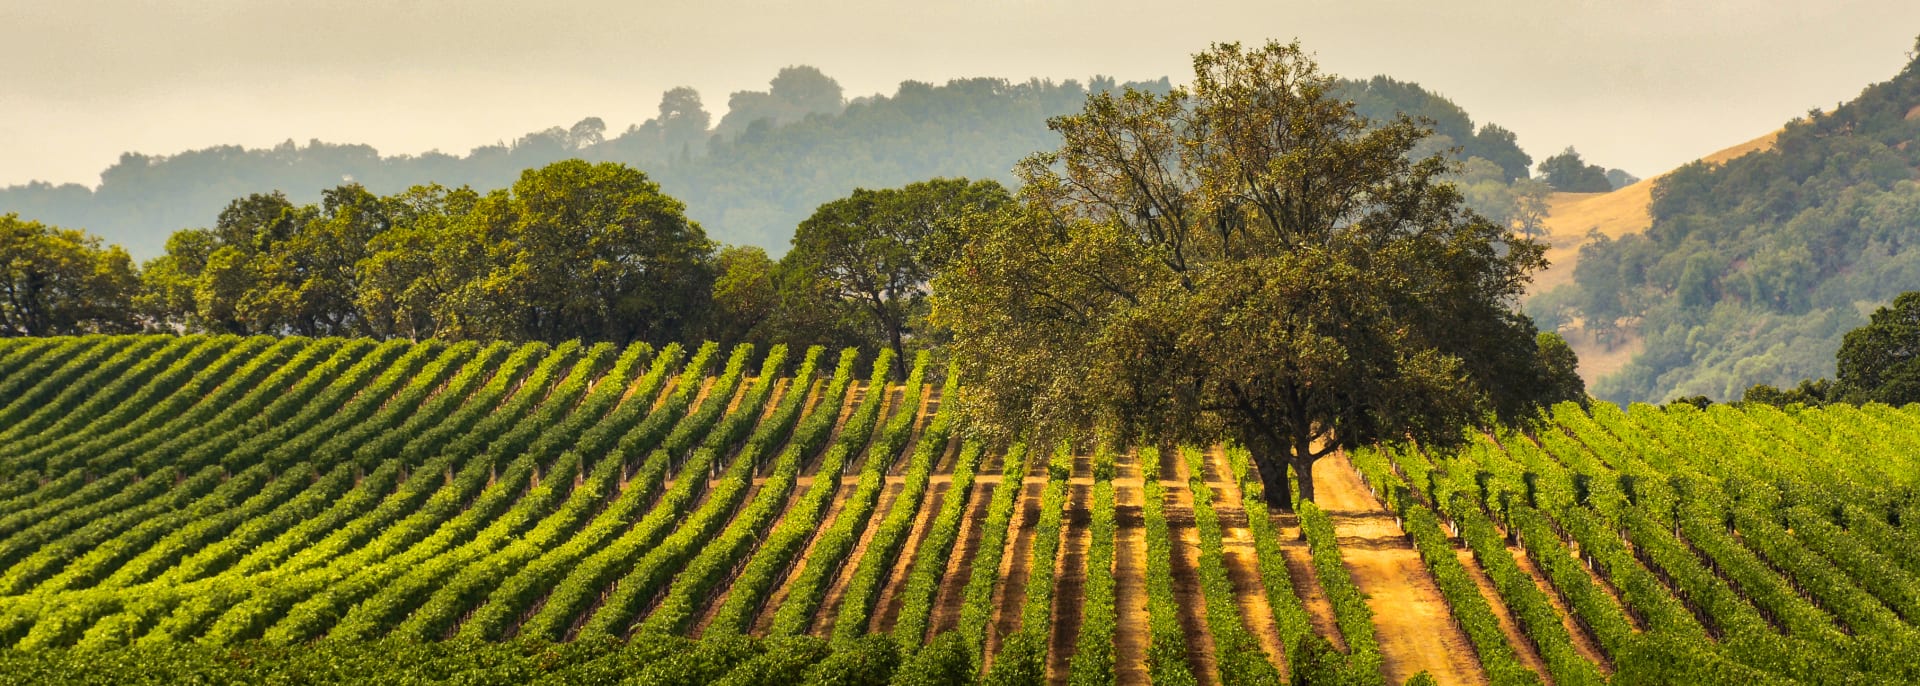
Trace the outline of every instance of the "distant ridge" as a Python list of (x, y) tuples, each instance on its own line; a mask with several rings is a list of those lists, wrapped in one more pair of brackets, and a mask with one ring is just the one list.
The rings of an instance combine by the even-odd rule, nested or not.
[[(1549, 251), (1550, 268), (1536, 276), (1532, 294), (1544, 293), (1557, 286), (1572, 282), (1579, 247), (1584, 245), (1589, 231), (1596, 230), (1611, 238), (1643, 232), (1651, 226), (1652, 190), (1655, 182), (1668, 175), (1664, 173), (1607, 193), (1554, 193), (1550, 198), (1546, 222), (1552, 247)], [(1705, 162), (1721, 164), (1748, 154), (1771, 149), (1781, 130), (1775, 131), (1699, 158)], [(1919, 107), (1909, 117), (1920, 115)]]

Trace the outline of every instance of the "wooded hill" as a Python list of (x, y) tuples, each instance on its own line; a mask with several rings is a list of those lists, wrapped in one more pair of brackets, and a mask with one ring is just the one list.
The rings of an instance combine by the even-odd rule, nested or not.
[(1622, 369), (1591, 386), (1596, 396), (1616, 402), (1655, 401), (1697, 395), (1736, 400), (1753, 384), (1785, 385), (1834, 374), (1834, 354), (1844, 333), (1865, 323), (1869, 312), (1920, 283), (1920, 245), (1913, 239), (1920, 216), (1920, 149), (1911, 145), (1920, 135), (1920, 61), (1888, 81), (1867, 87), (1858, 98), (1827, 112), (1816, 110), (1787, 124), (1772, 147), (1720, 163), (1701, 161), (1683, 167), (1655, 182), (1650, 209), (1652, 223), (1644, 233), (1595, 240), (1581, 250), (1574, 286), (1528, 308), (1540, 319), (1583, 320), (1587, 328), (1643, 335), (1645, 348)]
[[(1115, 79), (1097, 76), (1086, 82), (981, 78), (951, 80), (943, 85), (906, 81), (891, 95), (846, 98), (839, 84), (810, 66), (783, 69), (766, 90), (733, 93), (727, 114), (715, 124), (697, 92), (683, 87), (664, 93), (657, 116), (621, 132), (610, 132), (598, 116), (457, 154), (383, 155), (372, 146), (314, 141), (251, 149), (231, 144), (161, 156), (130, 152), (102, 173), (98, 185), (30, 183), (0, 189), (0, 212), (65, 227), (86, 229), (143, 260), (160, 254), (169, 235), (178, 229), (209, 226), (229, 202), (256, 193), (284, 192), (295, 204), (319, 202), (324, 190), (354, 183), (382, 196), (427, 183), (488, 189), (509, 186), (523, 171), (570, 158), (624, 163), (645, 171), (666, 193), (687, 203), (688, 214), (719, 242), (765, 247), (776, 255), (786, 250), (794, 227), (819, 205), (860, 188), (894, 187), (939, 176), (1010, 181), (1016, 161), (1055, 142), (1045, 120), (1079, 109), (1089, 93), (1120, 89)], [(1402, 112), (1434, 121), (1434, 150), (1458, 146), (1461, 161), (1477, 156), (1493, 163), (1482, 174), (1502, 183), (1525, 177), (1532, 159), (1516, 145), (1513, 133), (1495, 125), (1479, 126), (1459, 106), (1416, 85), (1379, 77), (1341, 82), (1341, 96), (1354, 100), (1362, 114), (1381, 120)], [(1171, 85), (1165, 77), (1123, 85), (1164, 93)], [(1497, 213), (1498, 200), (1481, 203)]]

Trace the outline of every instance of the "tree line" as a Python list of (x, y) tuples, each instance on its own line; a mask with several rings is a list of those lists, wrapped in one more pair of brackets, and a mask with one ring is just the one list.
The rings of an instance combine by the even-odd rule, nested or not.
[(137, 268), (125, 251), (85, 232), (0, 216), (0, 254), (7, 254), (6, 303), (0, 303), (0, 335), (19, 336), (150, 330), (192, 332), (422, 339), (656, 341), (700, 339), (890, 348), (903, 360), (926, 315), (927, 284), (951, 251), (950, 217), (997, 209), (1010, 195), (997, 182), (939, 178), (892, 189), (861, 190), (822, 206), (796, 229), (789, 253), (776, 260), (759, 247), (719, 245), (643, 172), (620, 164), (569, 160), (526, 171), (510, 187), (487, 192), (427, 184), (382, 197), (354, 183), (325, 190), (319, 203), (295, 204), (283, 194), (254, 194), (231, 201), (210, 227), (176, 231), (162, 255)]

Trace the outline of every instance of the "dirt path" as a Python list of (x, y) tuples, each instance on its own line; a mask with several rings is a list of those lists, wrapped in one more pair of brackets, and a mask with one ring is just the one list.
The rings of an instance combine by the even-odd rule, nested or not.
[[(1608, 577), (1590, 563), (1584, 562), (1581, 566), (1587, 573), (1592, 583), (1610, 597), (1614, 604), (1621, 609), (1628, 622), (1636, 634), (1646, 630), (1643, 618), (1629, 605), (1625, 602), (1621, 593)], [(1563, 546), (1576, 558), (1582, 557), (1581, 547), (1578, 541), (1562, 536)]]
[(1482, 684), (1486, 681), (1469, 640), (1453, 620), (1449, 609), (1418, 554), (1387, 512), (1380, 506), (1342, 453), (1323, 458), (1315, 471), (1318, 489), (1318, 502), (1333, 519), (1345, 566), (1360, 590), (1368, 595), (1388, 682), (1400, 683), (1422, 671), (1430, 673), (1439, 684)]
[(1531, 577), (1557, 611), (1568, 633), (1577, 652), (1600, 668), (1603, 673), (1612, 676), (1612, 667), (1595, 638), (1575, 618), (1565, 600), (1538, 569), (1522, 547), (1508, 547), (1509, 552), (1518, 566)]
[(995, 613), (990, 625), (987, 647), (982, 673), (991, 667), (993, 655), (998, 653), (1001, 642), (1009, 635), (1018, 630), (1029, 572), (1031, 547), (1041, 512), (1040, 500), (1044, 490), (1046, 478), (1046, 461), (1034, 459), (1024, 481), (1017, 512), (1010, 525), (1012, 531), (999, 568), (1001, 582), (995, 592)]
[[(830, 447), (835, 444), (846, 427), (846, 423), (856, 411), (860, 403), (864, 401), (868, 389), (858, 381), (850, 383), (839, 415), (835, 421), (835, 426), (824, 445)], [(807, 469), (817, 469), (817, 462)]]
[(1547, 686), (1553, 686), (1553, 681), (1535, 647), (1526, 637), (1489, 575), (1480, 567), (1471, 550), (1456, 547), (1456, 552), (1459, 560), (1473, 579), (1492, 610), (1503, 632), (1522, 664), (1533, 670)]
[[(975, 490), (968, 507), (968, 512), (962, 523), (955, 550), (951, 556), (935, 600), (930, 626), (930, 637), (956, 628), (964, 599), (964, 590), (970, 579), (973, 561), (977, 554), (985, 531), (983, 526), (995, 492), (1000, 486), (998, 473), (992, 475), (982, 474), (975, 478)], [(986, 463), (998, 461), (982, 459), (982, 469)]]
[[(911, 456), (916, 449), (924, 433), (930, 424), (932, 411), (934, 390), (923, 386), (918, 405), (911, 437), (903, 451), (903, 455), (896, 455), (887, 473), (891, 476), (904, 476), (911, 460), (906, 456)], [(944, 459), (944, 451), (936, 460)], [(905, 387), (900, 391), (904, 395)]]
[(1115, 548), (1115, 594), (1117, 623), (1115, 640), (1116, 682), (1122, 686), (1140, 686), (1148, 683), (1146, 664), (1150, 629), (1148, 622), (1149, 611), (1145, 586), (1146, 552), (1144, 523), (1141, 510), (1143, 501), (1142, 478), (1137, 452), (1120, 455), (1116, 461), (1115, 500), (1116, 543)]
[[(714, 586), (703, 600), (704, 604), (689, 629), (687, 636), (697, 638), (701, 636), (724, 604), (733, 587), (738, 575), (743, 572), (749, 561), (761, 551), (756, 542), (755, 548), (735, 561), (722, 582)], [(759, 542), (764, 542), (765, 536), (779, 526), (780, 522), (790, 515), (792, 510), (802, 499), (803, 489), (796, 487), (791, 489), (781, 507), (781, 511), (758, 536)], [(756, 481), (755, 490), (763, 486), (764, 481)]]
[(929, 484), (907, 539), (885, 584), (876, 603), (869, 629), (872, 633), (892, 631), (905, 600), (901, 593), (920, 553), (924, 537), (951, 490), (951, 479)]
[(1231, 477), (1232, 471), (1223, 449), (1216, 448), (1206, 453), (1210, 487), (1216, 495), (1214, 505), (1223, 533), (1223, 560), (1231, 582), (1239, 611), (1247, 627), (1257, 638), (1268, 659), (1283, 675), (1287, 675), (1284, 645), (1266, 593), (1266, 583), (1260, 571), (1258, 556), (1242, 502), (1243, 493), (1237, 481)]
[(733, 394), (729, 396), (725, 408), (725, 413), (731, 414), (737, 411), (740, 403), (754, 383), (758, 382), (758, 377), (747, 377), (743, 376), (735, 388)]
[(688, 406), (687, 412), (690, 414), (697, 411), (706, 401), (715, 384), (718, 380), (718, 377), (712, 376), (705, 376), (699, 383), (699, 388)]
[[(876, 425), (869, 439), (869, 444), (883, 433), (887, 425), (903, 400), (903, 387), (884, 386), (880, 391), (883, 395)], [(861, 447), (848, 461), (846, 474), (855, 475), (862, 472), (869, 457), (869, 445)], [(869, 388), (866, 393), (872, 393), (873, 389)]]
[(1199, 684), (1208, 685), (1220, 683), (1213, 641), (1207, 626), (1204, 594), (1198, 578), (1200, 543), (1193, 515), (1194, 500), (1188, 486), (1189, 470), (1184, 460), (1176, 453), (1167, 452), (1162, 455), (1162, 474), (1172, 477), (1163, 480), (1166, 496), (1164, 511), (1169, 530), (1173, 553), (1170, 563), (1173, 591), (1179, 610), (1179, 620), (1186, 636), (1190, 668)]
[[(1083, 598), (1087, 573), (1087, 557), (1092, 538), (1090, 529), (1092, 490), (1091, 484), (1070, 484), (1062, 529), (1062, 540), (1057, 560), (1048, 653), (1048, 683), (1057, 685), (1066, 683), (1083, 619)], [(1076, 457), (1074, 461), (1074, 476), (1091, 476), (1091, 457)], [(1111, 573), (1103, 568), (1099, 573)]]
[(1269, 515), (1276, 530), (1283, 538), (1282, 551), (1296, 597), (1300, 598), (1307, 612), (1314, 633), (1327, 638), (1335, 647), (1344, 652), (1348, 649), (1345, 639), (1339, 628), (1331, 603), (1319, 581), (1317, 571), (1313, 565), (1309, 546), (1302, 540), (1297, 517), (1291, 514), (1276, 513)]
[[(951, 435), (934, 462), (934, 468), (914, 522), (892, 572), (883, 587), (872, 615), (871, 632), (892, 631), (905, 599), (899, 595), (903, 590), (922, 550), (922, 543), (951, 490), (953, 477), (952, 470), (960, 449), (960, 439)], [(922, 434), (929, 427), (938, 404), (930, 389), (924, 396), (931, 399), (921, 405), (921, 415), (918, 420)], [(904, 483), (906, 476), (903, 470), (901, 478)], [(915, 450), (920, 437), (916, 436)], [(899, 460), (904, 464), (911, 460)], [(949, 550), (938, 554), (949, 554)]]
[[(791, 584), (799, 577), (819, 540), (818, 533), (825, 526), (815, 530), (802, 554), (792, 563), (779, 584), (768, 596), (752, 626), (751, 635), (765, 636), (771, 628), (777, 610), (792, 590)], [(832, 502), (820, 522), (833, 522), (844, 509), (852, 489), (849, 485), (843, 483), (836, 491)], [(802, 490), (808, 486), (796, 483), (796, 490)]]
[[(846, 591), (864, 556), (868, 550), (875, 531), (904, 488), (904, 482), (889, 483), (882, 489), (875, 507), (868, 515), (868, 521), (862, 530), (858, 541), (843, 562), (833, 582), (829, 587), (814, 618), (812, 634), (824, 638), (830, 637)], [(852, 486), (842, 486), (843, 491), (852, 491)]]

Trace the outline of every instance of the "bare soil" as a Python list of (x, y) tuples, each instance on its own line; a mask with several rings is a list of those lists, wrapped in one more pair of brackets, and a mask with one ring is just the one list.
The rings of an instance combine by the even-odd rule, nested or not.
[(1146, 548), (1142, 515), (1143, 487), (1137, 454), (1129, 452), (1116, 460), (1115, 501), (1116, 544), (1115, 549), (1115, 594), (1117, 626), (1115, 639), (1116, 681), (1122, 686), (1138, 686), (1148, 683), (1146, 664), (1149, 636), (1147, 595), (1145, 590)]
[(1214, 644), (1207, 625), (1204, 595), (1198, 577), (1200, 543), (1193, 516), (1194, 501), (1188, 486), (1189, 468), (1177, 454), (1162, 454), (1162, 473), (1171, 475), (1171, 479), (1163, 480), (1166, 496), (1164, 511), (1169, 530), (1173, 553), (1170, 566), (1174, 596), (1179, 609), (1179, 620), (1186, 636), (1190, 668), (1199, 684), (1208, 685), (1220, 683)]
[(983, 526), (995, 491), (1000, 487), (999, 476), (982, 474), (975, 478), (975, 491), (969, 504), (968, 514), (963, 520), (955, 551), (950, 557), (942, 583), (937, 593), (930, 623), (930, 637), (957, 628), (964, 597), (964, 590), (970, 579), (974, 559), (977, 555), (985, 530)]
[(1471, 550), (1456, 548), (1457, 557), (1473, 579), (1492, 610), (1508, 642), (1514, 649), (1520, 661), (1535, 672), (1549, 686), (1554, 683), (1535, 647), (1526, 637), (1492, 580), (1476, 561)]
[[(891, 476), (904, 476), (911, 460), (907, 459), (917, 447), (930, 423), (933, 401), (933, 390), (923, 386), (916, 414), (912, 435), (905, 448), (903, 455), (896, 455), (887, 473)], [(936, 460), (944, 458), (944, 451)], [(904, 395), (905, 387), (903, 386), (900, 392)]]
[(1237, 607), (1249, 631), (1256, 636), (1269, 661), (1286, 676), (1285, 648), (1266, 593), (1267, 586), (1259, 568), (1258, 556), (1242, 502), (1243, 491), (1237, 481), (1231, 477), (1232, 471), (1223, 450), (1216, 448), (1206, 453), (1210, 487), (1216, 495), (1214, 506), (1223, 530), (1223, 560), (1234, 591)]
[(858, 382), (851, 382), (839, 416), (836, 420), (835, 427), (830, 433), (825, 445), (830, 446), (834, 444), (844, 430), (847, 422), (865, 397), (869, 389)]
[(1388, 682), (1400, 683), (1422, 671), (1429, 672), (1439, 684), (1484, 684), (1486, 680), (1469, 640), (1456, 624), (1444, 599), (1419, 556), (1392, 517), (1378, 504), (1343, 453), (1323, 458), (1315, 470), (1319, 504), (1333, 519), (1345, 566), (1360, 590), (1368, 596)]
[(1337, 648), (1343, 651), (1347, 650), (1345, 639), (1338, 626), (1331, 603), (1318, 579), (1317, 571), (1313, 565), (1309, 547), (1301, 538), (1296, 516), (1275, 514), (1273, 518), (1275, 525), (1285, 539), (1282, 546), (1283, 556), (1291, 578), (1296, 596), (1300, 598), (1309, 616), (1310, 624), (1315, 633), (1326, 638)]
[(1612, 671), (1611, 663), (1599, 648), (1597, 640), (1574, 618), (1567, 603), (1538, 569), (1522, 548), (1509, 546), (1509, 552), (1519, 567), (1532, 578), (1558, 612), (1577, 652), (1591, 662), (1599, 666), (1603, 673), (1611, 675)]
[[(934, 472), (929, 475), (929, 482), (921, 500), (914, 522), (891, 571), (883, 585), (870, 619), (869, 630), (875, 632), (892, 631), (904, 600), (900, 595), (919, 555), (922, 541), (951, 489), (952, 481), (950, 454), (955, 453), (956, 440), (951, 439), (934, 460)], [(937, 403), (930, 388), (924, 393), (916, 423), (916, 434), (906, 450), (910, 454), (918, 449), (918, 445), (931, 421)], [(903, 485), (906, 478), (905, 465), (911, 460), (899, 459), (895, 464)]]
[[(1582, 559), (1582, 567), (1587, 573), (1592, 583), (1608, 595), (1616, 606), (1620, 607), (1635, 633), (1639, 633), (1645, 630), (1641, 617), (1633, 611), (1624, 601), (1619, 591), (1605, 575)], [(1577, 558), (1581, 556), (1579, 542), (1563, 538), (1563, 544), (1570, 554)]]
[[(1087, 556), (1092, 537), (1090, 529), (1091, 484), (1069, 484), (1068, 499), (1062, 527), (1062, 540), (1057, 561), (1049, 641), (1048, 678), (1049, 684), (1065, 684), (1069, 675), (1071, 659), (1076, 650), (1079, 630), (1083, 622), (1083, 598), (1087, 573)], [(1090, 461), (1076, 458), (1075, 474), (1091, 475)], [(1111, 573), (1103, 569), (1100, 573)]]
[(997, 588), (994, 602), (995, 614), (990, 626), (983, 672), (991, 667), (993, 655), (998, 653), (1001, 641), (1019, 629), (1026, 586), (1030, 573), (1030, 553), (1035, 532), (1041, 512), (1040, 501), (1044, 489), (1046, 463), (1035, 459), (1023, 484), (1018, 512), (1010, 524), (1012, 531), (1000, 565), (1001, 582)]
[[(716, 585), (705, 600), (705, 604), (689, 631), (688, 636), (697, 638), (702, 635), (728, 597), (739, 575), (753, 556), (759, 553), (760, 549), (757, 545), (754, 549), (737, 561), (729, 571), (725, 580)], [(804, 491), (796, 485), (790, 492), (781, 508), (781, 512), (773, 520), (766, 531), (770, 532), (775, 528), (790, 514), (791, 510), (799, 501)], [(765, 532), (760, 536), (764, 541)], [(756, 488), (762, 484), (757, 481)]]
[[(751, 634), (763, 636), (772, 628), (773, 620), (778, 608), (791, 592), (793, 582), (799, 577), (811, 556), (814, 548), (818, 543), (819, 531), (825, 529), (824, 525), (815, 531), (802, 554), (795, 559), (781, 582), (769, 596), (752, 626)], [(844, 509), (851, 489), (848, 485), (843, 484), (837, 489), (832, 503), (828, 508), (821, 522), (826, 523), (834, 521)], [(804, 489), (807, 485), (796, 483), (796, 490)], [(826, 478), (834, 478), (831, 474)]]
[(945, 499), (951, 491), (951, 478), (929, 484), (911, 529), (886, 583), (882, 589), (871, 617), (870, 632), (887, 632), (892, 630), (904, 602), (901, 592), (921, 552), (922, 543), (934, 518), (942, 507)]
[[(830, 586), (814, 619), (812, 634), (821, 637), (830, 636), (847, 588), (861, 560), (866, 553), (879, 523), (904, 489), (904, 483), (890, 482), (882, 489), (874, 510), (868, 514), (868, 524), (863, 528), (858, 542), (843, 562), (834, 581)], [(843, 485), (842, 490), (851, 491), (853, 487)]]

